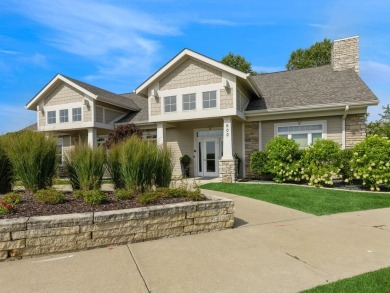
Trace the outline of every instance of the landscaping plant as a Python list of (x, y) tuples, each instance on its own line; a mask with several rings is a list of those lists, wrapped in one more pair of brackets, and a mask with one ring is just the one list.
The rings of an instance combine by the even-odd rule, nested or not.
[(19, 194), (12, 192), (0, 197), (0, 214), (8, 214), (15, 210), (16, 206), (21, 202), (21, 198)]
[(117, 144), (113, 146), (108, 150), (107, 155), (107, 168), (112, 180), (115, 189), (123, 189), (125, 186), (121, 170), (120, 157), (121, 151), (123, 147), (122, 144)]
[(250, 168), (253, 173), (259, 175), (266, 176), (270, 175), (270, 172), (268, 168), (269, 166), (268, 161), (268, 157), (267, 152), (263, 151), (259, 151), (252, 153), (250, 156)]
[(302, 179), (308, 181), (308, 185), (315, 186), (333, 185), (333, 181), (332, 178), (339, 177), (341, 169), (340, 158), (341, 150), (339, 144), (331, 140), (325, 139), (318, 139), (315, 143), (304, 150), (302, 155), (301, 162), (301, 169)]
[(115, 145), (121, 142), (123, 142), (130, 138), (131, 136), (135, 136), (139, 138), (142, 138), (142, 130), (137, 127), (136, 125), (132, 124), (124, 124), (126, 125), (121, 125), (117, 127), (112, 131), (109, 134), (107, 140), (106, 145), (109, 149)]
[(117, 200), (125, 200), (133, 198), (134, 196), (133, 192), (125, 189), (115, 189), (114, 194)]
[(4, 194), (12, 190), (12, 172), (11, 163), (6, 153), (6, 151), (2, 141), (2, 139), (0, 139), (0, 194)]
[(28, 131), (20, 131), (20, 132), (9, 134), (4, 137), (2, 142), (6, 144), (5, 150), (12, 166), (14, 179), (19, 179), (28, 193), (32, 193), (39, 189), (43, 189), (52, 186), (52, 179), (56, 173), (57, 165), (57, 144), (55, 139), (51, 138), (46, 138), (43, 133)]
[(103, 202), (107, 200), (107, 196), (104, 192), (99, 189), (94, 189), (96, 190), (92, 190), (82, 191), (82, 197), (83, 197), (86, 204), (93, 205), (99, 205), (103, 203)]
[(390, 188), (390, 140), (386, 137), (382, 137), (375, 135), (367, 137), (362, 141), (354, 146), (353, 151), (353, 156), (350, 164), (351, 168), (352, 176), (349, 180), (353, 179), (356, 180), (361, 181), (363, 186), (372, 190), (380, 191), (381, 187)]
[(101, 147), (95, 148), (91, 148), (86, 145), (76, 146), (65, 158), (65, 163), (67, 167), (70, 179), (73, 189), (81, 189), (82, 191), (86, 191), (100, 188), (102, 184), (102, 180), (104, 173), (104, 167), (106, 160), (105, 148)]
[(63, 203), (65, 200), (65, 196), (63, 192), (50, 188), (51, 189), (45, 189), (36, 191), (34, 194), (35, 199), (45, 204), (56, 204)]

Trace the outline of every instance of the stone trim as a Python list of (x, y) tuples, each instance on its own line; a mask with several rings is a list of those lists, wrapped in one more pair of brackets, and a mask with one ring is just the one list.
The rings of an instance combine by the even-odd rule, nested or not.
[(152, 240), (162, 238), (179, 236), (232, 228), (234, 223), (234, 204), (233, 200), (212, 196), (207, 201), (189, 202), (159, 206), (154, 206), (123, 210), (47, 216), (16, 218), (18, 219), (0, 219), (0, 261), (19, 259), (29, 257), (41, 256), (46, 254), (84, 250), (93, 248)]
[(260, 122), (257, 121), (253, 122), (249, 122), (245, 123), (245, 167), (244, 165), (246, 177), (254, 177), (254, 174), (251, 172), (250, 167), (250, 155), (255, 152), (259, 151), (259, 123)]
[(354, 114), (350, 115), (347, 115), (346, 119), (345, 120), (345, 140), (346, 140), (345, 144), (346, 148), (351, 148), (356, 144), (363, 140), (366, 136), (366, 124), (365, 120), (366, 120), (365, 114)]
[(238, 175), (238, 161), (236, 160), (220, 160), (219, 163), (219, 176), (222, 180), (223, 183), (232, 183), (236, 181), (237, 181)]

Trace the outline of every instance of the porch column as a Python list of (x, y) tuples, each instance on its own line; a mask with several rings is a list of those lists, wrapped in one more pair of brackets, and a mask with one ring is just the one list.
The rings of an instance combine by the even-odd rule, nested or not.
[(160, 146), (165, 146), (166, 144), (166, 127), (165, 122), (161, 122), (157, 123), (157, 145)]
[(92, 148), (95, 147), (97, 147), (97, 132), (96, 128), (88, 128), (88, 146)]
[(226, 183), (230, 183), (235, 182), (237, 178), (238, 168), (237, 161), (233, 157), (233, 124), (232, 117), (224, 117), (223, 120), (224, 125), (223, 128), (223, 155), (219, 163), (219, 176), (222, 180), (222, 182)]
[(233, 143), (233, 132), (232, 121), (232, 117), (224, 117), (223, 120), (224, 120), (223, 135), (223, 155), (222, 160), (233, 160), (233, 147), (232, 149)]

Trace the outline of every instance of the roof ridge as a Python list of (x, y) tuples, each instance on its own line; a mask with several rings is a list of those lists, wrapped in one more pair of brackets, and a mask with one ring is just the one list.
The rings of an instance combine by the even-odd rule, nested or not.
[(272, 74), (281, 73), (294, 72), (308, 70), (319, 69), (317, 68), (331, 67), (330, 63), (325, 65), (317, 66), (314, 67), (302, 68), (290, 70), (284, 70), (272, 72), (259, 73), (261, 74), (251, 76), (251, 77), (255, 77), (264, 75), (268, 75)]

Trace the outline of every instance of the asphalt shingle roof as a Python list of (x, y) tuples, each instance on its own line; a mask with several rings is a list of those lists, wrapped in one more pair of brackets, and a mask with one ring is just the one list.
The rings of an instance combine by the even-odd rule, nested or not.
[(252, 98), (245, 111), (290, 107), (316, 105), (323, 105), (337, 103), (377, 102), (379, 100), (354, 70), (334, 71), (330, 65), (318, 67), (258, 75), (250, 77), (261, 93), (261, 98)]
[(140, 109), (132, 100), (125, 96), (116, 94), (89, 84), (66, 76), (63, 76), (83, 88), (88, 91), (98, 96), (96, 100), (104, 102), (111, 104), (128, 109), (132, 110), (137, 111)]
[(130, 112), (124, 117), (115, 123), (130, 123), (143, 122), (148, 121), (148, 99), (144, 97), (138, 95), (134, 93), (129, 93), (120, 95), (132, 101), (137, 105), (140, 110), (136, 111), (132, 111)]

